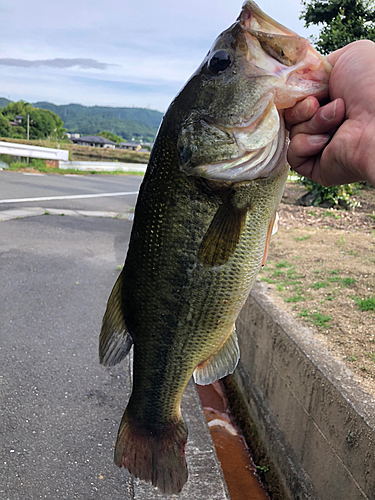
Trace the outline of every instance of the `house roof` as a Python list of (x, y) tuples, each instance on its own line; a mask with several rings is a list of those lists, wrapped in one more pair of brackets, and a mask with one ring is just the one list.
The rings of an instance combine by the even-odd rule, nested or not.
[(140, 145), (140, 144), (133, 142), (120, 142), (119, 144), (120, 146), (129, 147), (139, 147)]
[(73, 138), (72, 141), (75, 142), (84, 142), (100, 144), (110, 144), (115, 145), (116, 143), (112, 141), (102, 137), (98, 136), (84, 136), (86, 137)]

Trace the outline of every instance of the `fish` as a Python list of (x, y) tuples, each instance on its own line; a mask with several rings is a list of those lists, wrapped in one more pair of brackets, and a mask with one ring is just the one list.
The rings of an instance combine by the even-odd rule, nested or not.
[(152, 484), (165, 494), (179, 493), (189, 477), (185, 456), (187, 428), (180, 411), (181, 398), (192, 375), (197, 384), (209, 384), (233, 372), (240, 356), (235, 321), (244, 304), (264, 260), (289, 169), (286, 158), (288, 140), (282, 111), (309, 95), (326, 98), (331, 67), (311, 46), (309, 41), (283, 26), (261, 11), (253, 1), (246, 1), (237, 20), (217, 38), (201, 64), (169, 107), (161, 123), (138, 196), (129, 246), (124, 266), (111, 292), (103, 319), (99, 342), (99, 360), (105, 366), (113, 366), (123, 360), (133, 345), (133, 385), (131, 395), (120, 424), (115, 449), (115, 464), (126, 469), (135, 476)]

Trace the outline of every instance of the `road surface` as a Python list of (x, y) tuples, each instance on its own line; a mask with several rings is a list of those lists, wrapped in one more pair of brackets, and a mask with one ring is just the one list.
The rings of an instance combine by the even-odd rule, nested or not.
[[(106, 301), (124, 260), (131, 228), (131, 221), (111, 218), (39, 215), (0, 222), (0, 322), (1, 326), (0, 445), (2, 463), (0, 477), (0, 498), (9, 500), (62, 499), (132, 500), (167, 499), (152, 487), (135, 480), (126, 472), (113, 464), (113, 452), (118, 426), (131, 390), (130, 377), (131, 367), (129, 357), (117, 367), (105, 368), (98, 363), (98, 336)], [(207, 427), (192, 384), (183, 398), (183, 411), (189, 430), (187, 453), (190, 478), (178, 500), (204, 499), (221, 500), (229, 498)], [(0, 172), (0, 200), (34, 198), (137, 191), (142, 178), (99, 176), (77, 178), (54, 176), (25, 176), (19, 173)], [(136, 195), (115, 197), (58, 199), (46, 201), (22, 201), (0, 204), (0, 211), (22, 206), (26, 210), (31, 207), (83, 209), (102, 212), (124, 211), (124, 204), (130, 209), (134, 206)]]

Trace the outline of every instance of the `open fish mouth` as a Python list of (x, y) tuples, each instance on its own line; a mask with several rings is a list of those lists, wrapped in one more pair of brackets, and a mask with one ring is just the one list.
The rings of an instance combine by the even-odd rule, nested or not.
[(246, 36), (250, 56), (248, 62), (263, 70), (267, 73), (275, 75), (280, 81), (275, 93), (274, 99), (277, 109), (284, 109), (292, 106), (298, 101), (309, 95), (314, 95), (319, 98), (327, 97), (327, 93), (329, 78), (332, 68), (328, 61), (312, 47), (307, 39), (299, 36), (288, 28), (275, 21), (262, 11), (252, 0), (244, 3), (238, 22)]
[[(237, 116), (237, 122), (228, 124), (219, 120), (203, 118), (208, 125), (229, 134), (236, 143), (237, 153), (219, 161), (196, 165), (185, 173), (212, 179), (231, 181), (247, 181), (269, 176), (275, 174), (286, 165), (286, 157), (287, 141), (282, 110), (293, 106), (299, 101), (310, 95), (320, 98), (327, 98), (329, 77), (332, 68), (325, 58), (312, 48), (308, 40), (299, 36), (263, 13), (253, 1), (249, 0), (244, 4), (237, 22), (223, 34), (222, 41), (227, 36), (237, 37), (244, 48), (245, 57), (239, 57), (239, 67), (249, 84), (259, 89), (257, 101), (252, 104), (242, 116)], [(211, 53), (215, 54), (218, 46), (214, 45)]]

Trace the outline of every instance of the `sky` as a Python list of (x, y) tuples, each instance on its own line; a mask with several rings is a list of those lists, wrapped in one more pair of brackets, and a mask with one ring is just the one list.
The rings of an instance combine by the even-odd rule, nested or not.
[[(243, 0), (148, 0), (139, 1), (123, 0), (68, 0), (56, 2), (52, 0), (0, 0), (0, 96), (14, 101), (23, 100), (28, 102), (47, 101), (57, 104), (79, 103), (87, 106), (144, 107), (164, 112), (172, 100), (201, 62), (217, 36), (234, 22), (239, 15)], [(301, 7), (300, 0), (258, 0), (259, 7), (276, 20), (299, 34), (307, 37), (318, 32), (316, 28), (305, 29), (299, 18)]]

